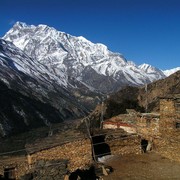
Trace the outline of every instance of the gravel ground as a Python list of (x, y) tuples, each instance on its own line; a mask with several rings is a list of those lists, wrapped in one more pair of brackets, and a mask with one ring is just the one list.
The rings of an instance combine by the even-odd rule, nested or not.
[(158, 154), (154, 153), (144, 153), (146, 154), (136, 155), (131, 155), (117, 156), (112, 158), (106, 162), (106, 164), (112, 166), (114, 170), (114, 172), (109, 175), (105, 177), (102, 178), (105, 180), (129, 180), (127, 179), (134, 180), (143, 180), (147, 179), (152, 180), (177, 180), (175, 179), (180, 180), (180, 162), (171, 161), (171, 160), (165, 158)]

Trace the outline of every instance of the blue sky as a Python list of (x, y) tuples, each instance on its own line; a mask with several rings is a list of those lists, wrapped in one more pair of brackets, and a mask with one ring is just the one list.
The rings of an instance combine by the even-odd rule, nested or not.
[(161, 69), (169, 69), (180, 66), (180, 0), (0, 0), (0, 37), (2, 37), (12, 26), (16, 21), (21, 21), (30, 24), (38, 25), (39, 24), (46, 24), (55, 28), (58, 30), (63, 31), (76, 36), (83, 36), (95, 43), (102, 43), (108, 46), (111, 51), (122, 53), (127, 60), (132, 60), (137, 64), (148, 63)]

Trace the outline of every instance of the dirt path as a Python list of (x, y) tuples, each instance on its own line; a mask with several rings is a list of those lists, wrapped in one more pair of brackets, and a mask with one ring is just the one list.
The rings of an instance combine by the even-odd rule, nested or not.
[(134, 180), (143, 180), (147, 179), (152, 180), (177, 180), (175, 179), (180, 180), (180, 163), (172, 161), (163, 157), (158, 154), (154, 153), (150, 153), (148, 154), (134, 155), (130, 155), (114, 157), (105, 164), (107, 164), (113, 167), (114, 171), (113, 173), (108, 176), (104, 177), (103, 176), (104, 180), (129, 180), (127, 179)]

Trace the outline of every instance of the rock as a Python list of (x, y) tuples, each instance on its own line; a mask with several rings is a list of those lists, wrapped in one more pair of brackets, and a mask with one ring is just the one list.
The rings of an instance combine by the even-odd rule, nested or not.
[(108, 176), (108, 174), (104, 166), (102, 166), (102, 171), (105, 176)]

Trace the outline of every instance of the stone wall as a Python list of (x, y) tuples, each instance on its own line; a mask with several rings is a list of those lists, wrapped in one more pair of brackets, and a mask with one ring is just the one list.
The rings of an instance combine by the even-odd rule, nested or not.
[[(180, 152), (179, 154), (180, 146), (180, 136), (179, 138), (178, 134), (177, 134), (173, 134), (175, 135), (171, 138), (170, 139), (164, 138), (154, 139), (155, 144), (154, 149), (155, 147), (156, 152), (160, 153), (161, 155), (172, 160), (180, 162)], [(176, 137), (176, 136), (177, 135), (177, 137)]]
[(0, 162), (0, 175), (4, 175), (4, 168), (16, 168), (16, 176), (19, 177), (20, 177), (29, 172), (27, 160), (26, 156), (18, 156), (10, 157), (6, 156), (8, 157), (1, 157)]
[(51, 160), (53, 161), (40, 160), (39, 162), (38, 160), (35, 166), (35, 169), (32, 174), (28, 174), (24, 176), (24, 180), (27, 180), (27, 177), (33, 177), (33, 180), (51, 180), (64, 180), (64, 178), (67, 173), (67, 166), (66, 166), (68, 162), (65, 160)]
[(161, 99), (160, 100), (160, 120), (159, 124), (160, 134), (160, 138), (156, 140), (155, 139), (156, 151), (158, 151), (162, 155), (170, 159), (180, 162), (180, 156), (179, 152), (180, 148), (180, 128), (178, 128), (176, 127), (176, 123), (180, 121), (180, 112), (179, 110), (180, 98), (172, 97), (173, 98)]
[(134, 154), (140, 154), (141, 152), (141, 140), (139, 136), (128, 136), (130, 137), (118, 138), (108, 138), (106, 141), (107, 144), (109, 145), (111, 152), (112, 155), (117, 155)]
[(176, 115), (174, 100), (172, 99), (161, 99), (160, 102), (160, 124), (159, 122), (160, 127), (160, 131), (162, 134), (166, 134), (175, 129), (175, 113)]
[(153, 117), (149, 118), (145, 117), (141, 117), (137, 118), (136, 127), (137, 125), (137, 133), (142, 136), (145, 137), (153, 137), (158, 136), (160, 135), (159, 130), (159, 118), (157, 117)]
[[(25, 157), (26, 156), (12, 157), (8, 157), (3, 160), (3, 162), (1, 159), (0, 168), (0, 174), (3, 175), (4, 167), (16, 167), (17, 171), (17, 177), (26, 178), (27, 175), (36, 171), (39, 175), (43, 174), (43, 171), (54, 171), (54, 173), (57, 173), (55, 166), (54, 168), (49, 168), (54, 166), (54, 161), (59, 161), (64, 171), (64, 168), (65, 164), (61, 161), (66, 162), (67, 165), (66, 170), (70, 172), (72, 172), (76, 170), (77, 169), (81, 169), (89, 167), (92, 163), (92, 155), (91, 144), (89, 139), (83, 139), (81, 140), (73, 141), (60, 146), (58, 146), (44, 150), (34, 153)], [(40, 166), (40, 171), (38, 170), (39, 168)], [(48, 166), (46, 165), (49, 164)], [(59, 170), (58, 171), (60, 174)]]
[(69, 143), (49, 149), (38, 152), (31, 155), (32, 160), (32, 164), (33, 164), (40, 160), (56, 160), (61, 159), (68, 160), (67, 169), (72, 172), (77, 169), (82, 169), (87, 166), (91, 164), (92, 160), (92, 155), (91, 144), (89, 139), (83, 139), (85, 140), (80, 140)]

